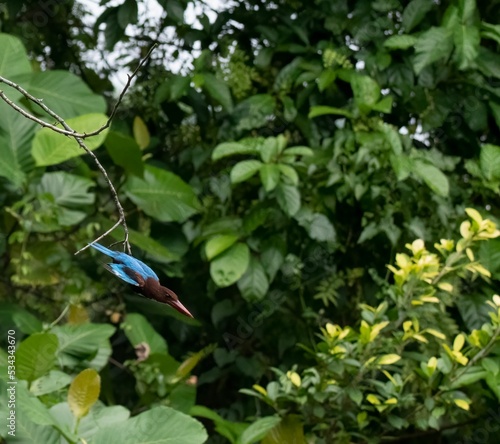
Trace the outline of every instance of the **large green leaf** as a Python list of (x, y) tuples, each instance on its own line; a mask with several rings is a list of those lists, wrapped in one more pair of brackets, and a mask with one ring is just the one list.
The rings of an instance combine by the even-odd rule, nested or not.
[(354, 75), (351, 79), (351, 84), (356, 104), (361, 111), (367, 113), (376, 104), (380, 97), (381, 92), (378, 83), (370, 77), (365, 75)]
[(447, 177), (435, 166), (419, 160), (417, 158), (413, 163), (412, 171), (418, 176), (438, 195), (446, 197), (449, 192), (449, 183)]
[(164, 338), (159, 334), (154, 329), (147, 319), (143, 315), (136, 313), (128, 313), (125, 319), (121, 326), (125, 334), (133, 346), (135, 347), (142, 343), (147, 343), (151, 353), (161, 353), (166, 354), (168, 351), (167, 344)]
[(70, 375), (57, 370), (51, 370), (48, 374), (41, 377), (37, 379), (32, 382), (30, 388), (30, 392), (37, 396), (43, 395), (57, 391), (69, 385), (72, 379)]
[[(30, 73), (32, 70), (26, 51), (22, 43), (18, 38), (8, 34), (0, 33), (0, 75), (10, 80), (14, 80), (15, 77), (23, 74)], [(1, 89), (5, 89), (3, 84)]]
[(47, 444), (60, 444), (63, 437), (53, 426), (43, 426), (34, 423), (26, 413), (19, 412), (16, 419), (16, 437), (21, 444), (38, 444), (42, 443)]
[[(73, 138), (65, 136), (55, 132), (48, 128), (43, 128), (36, 133), (33, 143), (32, 154), (38, 166), (46, 166), (59, 164), (69, 159), (85, 154), (85, 152)], [(98, 129), (106, 123), (108, 117), (103, 114), (86, 114), (72, 119), (68, 119), (66, 122), (73, 130), (83, 133), (89, 133)], [(101, 145), (106, 137), (108, 129), (95, 136), (85, 139), (85, 144), (89, 150), (94, 150)]]
[(275, 189), (278, 184), (280, 180), (280, 169), (278, 165), (274, 164), (263, 164), (259, 171), (260, 177), (265, 190), (269, 192)]
[(257, 160), (245, 160), (237, 163), (232, 169), (230, 173), (230, 178), (232, 183), (239, 183), (247, 180), (253, 176), (259, 171), (263, 164)]
[(106, 148), (114, 163), (122, 167), (126, 171), (142, 178), (144, 170), (144, 164), (142, 158), (142, 153), (140, 147), (134, 139), (121, 133), (110, 131), (104, 143)]
[(56, 204), (70, 207), (75, 206), (88, 205), (94, 203), (95, 195), (87, 191), (90, 187), (94, 186), (94, 182), (86, 178), (67, 173), (63, 171), (50, 172), (43, 175), (40, 183), (37, 188), (38, 194), (48, 193), (52, 195)]
[(305, 444), (306, 440), (304, 434), (303, 425), (299, 416), (297, 415), (288, 415), (278, 424), (269, 431), (262, 442), (262, 444), (279, 444), (283, 443), (292, 444)]
[[(68, 119), (74, 117), (94, 113), (104, 113), (106, 110), (106, 103), (103, 97), (94, 94), (86, 84), (77, 76), (68, 71), (49, 71), (39, 72), (33, 75), (29, 88), (29, 92), (38, 99), (42, 99), (45, 105), (64, 119)], [(94, 131), (97, 127), (89, 129)]]
[(35, 133), (36, 125), (33, 121), (27, 119), (8, 106), (5, 102), (0, 100), (0, 175), (8, 179), (16, 185), (21, 185), (24, 180), (24, 173), (30, 171), (34, 165), (33, 159), (31, 156), (31, 147), (32, 139)]
[(417, 38), (411, 35), (393, 35), (385, 41), (383, 46), (391, 50), (402, 49), (406, 49), (411, 47), (417, 42)]
[(269, 288), (269, 282), (262, 264), (252, 256), (246, 271), (238, 281), (238, 287), (245, 299), (250, 302), (261, 300), (265, 297)]
[(237, 142), (225, 142), (216, 146), (212, 154), (212, 160), (217, 160), (227, 156), (242, 154), (257, 154), (259, 151), (257, 147), (253, 145), (250, 145)]
[(50, 414), (46, 406), (35, 396), (30, 393), (24, 385), (18, 384), (16, 392), (18, 405), (24, 414), (33, 422), (39, 425), (51, 425), (55, 423), (54, 418)]
[(308, 208), (302, 207), (294, 217), (301, 226), (305, 228), (311, 238), (319, 241), (331, 243), (335, 242), (336, 238), (336, 233), (334, 228), (327, 216), (321, 213), (314, 213)]
[(480, 43), (480, 36), (479, 29), (474, 26), (459, 25), (454, 30), (454, 35), (455, 51), (454, 55), (460, 69), (465, 69), (470, 68), (478, 54), (478, 51)]
[(107, 444), (117, 442), (124, 444), (201, 444), (205, 442), (207, 438), (207, 434), (202, 424), (193, 418), (185, 414), (168, 407), (160, 406), (151, 409), (121, 423), (120, 427), (111, 426), (100, 430), (93, 437), (92, 444)]
[(224, 81), (219, 79), (212, 74), (204, 73), (203, 76), (203, 87), (209, 95), (221, 105), (225, 110), (229, 112), (233, 110), (233, 105), (230, 91), (228, 86)]
[(432, 63), (445, 58), (449, 56), (453, 47), (453, 41), (451, 32), (445, 28), (433, 27), (420, 35), (415, 45), (416, 54), (413, 62), (414, 70), (418, 74), (427, 66)]
[(280, 183), (276, 189), (276, 194), (277, 200), (280, 206), (284, 212), (290, 216), (293, 216), (300, 209), (301, 203), (300, 193), (297, 187)]
[(404, 28), (406, 32), (409, 32), (420, 23), (427, 13), (432, 9), (433, 5), (433, 0), (411, 0), (405, 8), (403, 12), (402, 19), (402, 23)]
[(252, 444), (257, 442), (263, 439), (269, 432), (272, 429), (280, 423), (281, 419), (279, 416), (270, 416), (268, 417), (264, 417), (259, 419), (250, 425), (243, 433), (240, 439), (240, 444)]
[(210, 274), (215, 283), (220, 287), (226, 287), (238, 281), (245, 272), (249, 264), (250, 256), (248, 245), (241, 243), (236, 243), (215, 258), (210, 265)]
[(58, 339), (55, 334), (45, 333), (36, 333), (24, 340), (19, 346), (16, 351), (16, 356), (17, 378), (32, 381), (40, 377), (49, 372), (55, 364), (56, 354), (58, 346)]
[(282, 235), (275, 235), (263, 241), (261, 249), (261, 259), (264, 269), (269, 277), (270, 281), (272, 281), (283, 263), (286, 252), (286, 244)]
[(136, 177), (130, 177), (125, 185), (125, 191), (128, 197), (141, 209), (150, 216), (160, 221), (165, 222), (175, 221), (182, 222), (200, 210), (201, 206), (192, 188), (179, 177), (173, 173), (153, 166), (145, 166), (144, 179)]
[(205, 252), (206, 256), (209, 261), (230, 247), (238, 240), (238, 236), (233, 234), (224, 234), (222, 235), (216, 235), (208, 240), (205, 246)]
[(484, 175), (488, 180), (499, 179), (500, 177), (500, 146), (490, 144), (486, 144), (481, 147), (480, 158), (480, 164), (481, 170)]
[(67, 324), (63, 326), (59, 326), (53, 327), (52, 332), (59, 338), (59, 345), (58, 352), (60, 357), (64, 359), (64, 355), (69, 355), (69, 357), (75, 357), (82, 358), (89, 357), (95, 354), (102, 345), (103, 341), (107, 341), (115, 331), (115, 327), (108, 324), (102, 324), (86, 323), (88, 324), (73, 325)]

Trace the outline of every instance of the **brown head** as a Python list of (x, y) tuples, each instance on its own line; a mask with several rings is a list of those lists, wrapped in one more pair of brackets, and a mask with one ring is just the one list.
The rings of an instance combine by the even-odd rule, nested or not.
[(136, 286), (134, 289), (147, 298), (155, 300), (161, 303), (167, 304), (179, 312), (189, 317), (194, 318), (194, 317), (183, 305), (179, 300), (178, 296), (171, 290), (161, 285), (158, 280), (151, 278), (145, 280), (137, 278), (140, 284), (138, 289)]

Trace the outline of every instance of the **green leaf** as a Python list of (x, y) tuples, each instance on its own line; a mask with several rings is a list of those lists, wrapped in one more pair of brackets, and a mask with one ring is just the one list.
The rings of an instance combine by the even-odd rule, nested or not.
[(232, 169), (230, 173), (230, 179), (233, 184), (242, 182), (247, 180), (258, 172), (263, 164), (257, 160), (245, 160), (237, 163)]
[(459, 6), (459, 10), (461, 21), (464, 23), (470, 22), (474, 17), (475, 14), (477, 10), (476, 4), (476, 0), (461, 0), (458, 2)]
[(94, 182), (86, 178), (67, 173), (63, 171), (56, 172), (50, 172), (43, 175), (40, 183), (37, 187), (37, 193), (42, 194), (47, 193), (53, 196), (55, 203), (58, 205), (70, 207), (94, 204), (95, 194), (87, 192), (90, 187), (94, 186)]
[(235, 155), (248, 154), (256, 154), (260, 151), (254, 146), (244, 144), (236, 142), (225, 142), (216, 146), (212, 154), (212, 160), (218, 160), (224, 157)]
[[(16, 76), (17, 76), (33, 72), (28, 58), (26, 50), (20, 39), (9, 34), (4, 33), (0, 33), (0, 75), (10, 80), (14, 81)], [(2, 90), (9, 92), (11, 90), (6, 90), (4, 85), (2, 83)], [(6, 95), (10, 97), (10, 93)]]
[(88, 357), (96, 353), (99, 349), (103, 341), (107, 341), (115, 331), (115, 327), (108, 324), (100, 324), (86, 323), (88, 324), (72, 325), (68, 324), (61, 326), (57, 326), (52, 328), (53, 333), (58, 337), (59, 341), (58, 353), (60, 358), (64, 358), (63, 354), (73, 357)]
[[(59, 164), (69, 159), (85, 154), (85, 152), (74, 139), (57, 133), (48, 128), (43, 128), (36, 133), (33, 143), (32, 153), (37, 166), (46, 166)], [(72, 119), (68, 119), (66, 122), (73, 130), (83, 133), (89, 133), (98, 129), (106, 123), (108, 118), (103, 114), (86, 114)], [(92, 151), (99, 147), (105, 140), (108, 129), (95, 136), (85, 139), (85, 143), (88, 149)]]
[(269, 282), (263, 267), (259, 261), (253, 257), (250, 260), (247, 270), (238, 281), (238, 287), (242, 294), (243, 298), (249, 302), (252, 302), (262, 300), (266, 295), (269, 288)]
[(287, 178), (291, 185), (297, 186), (299, 182), (299, 178), (298, 174), (294, 168), (288, 165), (284, 164), (279, 164), (277, 165), (281, 174), (286, 178)]
[(480, 159), (480, 167), (482, 172), (487, 179), (491, 180), (500, 178), (500, 147), (495, 145), (489, 144), (485, 144), (481, 146)]
[(300, 193), (297, 187), (280, 183), (276, 189), (276, 195), (278, 203), (284, 212), (290, 216), (295, 215), (300, 208), (301, 204), (300, 199)]
[(406, 32), (409, 32), (421, 22), (428, 12), (432, 9), (433, 5), (433, 0), (411, 0), (405, 8), (403, 12), (402, 19), (402, 24)]
[(309, 113), (307, 118), (312, 118), (324, 115), (339, 115), (350, 118), (353, 118), (353, 114), (349, 111), (345, 109), (328, 106), (312, 106)]
[(151, 139), (150, 134), (148, 128), (140, 116), (135, 116), (133, 123), (133, 132), (134, 138), (140, 149), (146, 149), (150, 144)]
[(67, 386), (71, 383), (72, 378), (67, 374), (57, 370), (51, 370), (48, 374), (41, 377), (35, 380), (31, 383), (30, 390), (35, 396), (39, 396), (58, 391)]
[(437, 61), (448, 57), (453, 49), (453, 44), (452, 35), (448, 29), (437, 27), (432, 27), (420, 35), (415, 45), (416, 55), (413, 62), (413, 66), (416, 73), (418, 74), (427, 66)]
[(302, 207), (294, 217), (301, 226), (305, 228), (311, 238), (320, 241), (332, 243), (336, 241), (336, 233), (334, 227), (325, 215), (320, 213), (314, 213), (308, 208)]
[(351, 85), (356, 103), (358, 107), (362, 112), (366, 112), (370, 111), (380, 98), (380, 88), (376, 81), (371, 78), (371, 77), (363, 75), (353, 75), (351, 78)]
[(261, 166), (259, 171), (262, 184), (267, 193), (275, 189), (279, 182), (280, 178), (280, 168), (275, 164), (265, 164)]
[(491, 39), (495, 41), (500, 44), (500, 25), (496, 25), (483, 22), (481, 22), (481, 37), (484, 38)]
[(167, 344), (164, 338), (158, 333), (156, 331), (149, 322), (143, 315), (136, 313), (128, 313), (121, 327), (127, 337), (133, 346), (136, 347), (140, 344), (145, 343), (149, 344), (150, 352), (153, 353), (167, 354), (168, 350)]
[(25, 173), (30, 171), (34, 167), (34, 163), (31, 153), (31, 147), (32, 141), (37, 125), (33, 122), (15, 111), (7, 105), (4, 101), (0, 100), (0, 176), (5, 177), (18, 187), (25, 181)]
[(299, 415), (288, 415), (280, 421), (281, 422), (271, 429), (264, 438), (261, 444), (280, 444), (284, 443), (289, 444), (306, 444), (306, 440), (304, 434), (304, 428)]
[(210, 274), (217, 286), (222, 287), (230, 286), (240, 279), (247, 269), (250, 261), (250, 254), (248, 246), (242, 243), (236, 243), (215, 258), (210, 264)]
[(125, 421), (118, 427), (112, 426), (101, 429), (93, 437), (92, 444), (126, 443), (141, 444), (153, 443), (158, 444), (203, 444), (207, 438), (207, 434), (202, 424), (198, 421), (187, 415), (165, 406), (158, 406), (151, 409)]
[[(32, 95), (39, 99), (42, 99), (44, 104), (57, 114), (64, 119), (96, 113), (103, 114), (106, 110), (106, 103), (103, 97), (94, 94), (81, 78), (67, 71), (52, 70), (35, 73), (32, 78), (28, 90)], [(84, 131), (84, 129), (72, 128), (78, 131)], [(99, 127), (89, 128), (88, 132)]]
[(43, 333), (37, 333), (30, 336), (20, 344), (16, 351), (16, 363), (17, 371), (16, 376), (20, 379), (31, 381), (35, 380), (49, 372), (55, 364), (56, 354), (58, 346), (58, 339), (55, 334)]
[(403, 149), (401, 139), (399, 134), (397, 130), (392, 126), (388, 124), (381, 124), (381, 128), (385, 138), (391, 147), (393, 154), (398, 156), (402, 154)]
[(120, 166), (129, 173), (142, 178), (144, 173), (144, 164), (142, 158), (142, 153), (140, 147), (134, 139), (121, 133), (110, 131), (104, 142), (106, 149), (114, 163)]
[(392, 154), (390, 157), (391, 166), (396, 174), (397, 180), (400, 181), (404, 180), (408, 177), (412, 170), (412, 163), (411, 159), (407, 156), (403, 154), (397, 155)]
[(282, 102), (284, 107), (283, 111), (283, 115), (286, 121), (291, 122), (293, 122), (297, 116), (298, 112), (294, 102), (293, 99), (288, 96), (284, 96), (283, 98), (282, 96)]
[(473, 366), (467, 368), (465, 372), (461, 374), (458, 378), (454, 379), (452, 384), (450, 386), (451, 389), (455, 389), (467, 386), (473, 384), (478, 381), (484, 379), (487, 375), (487, 371), (483, 370), (481, 366)]
[(283, 149), (286, 145), (286, 139), (282, 136), (277, 138), (275, 137), (269, 137), (265, 139), (259, 148), (261, 158), (263, 162), (268, 163), (274, 162), (279, 154), (281, 153)]
[(240, 438), (240, 444), (252, 444), (263, 439), (268, 433), (272, 429), (280, 423), (281, 418), (277, 416), (270, 416), (268, 417), (264, 417), (259, 419), (250, 425), (243, 433)]
[(128, 197), (141, 209), (150, 216), (162, 222), (168, 222), (173, 221), (182, 222), (200, 210), (201, 206), (192, 188), (176, 175), (168, 171), (151, 166), (145, 166), (144, 179), (134, 177), (130, 177), (126, 183), (124, 189)]
[(276, 274), (284, 262), (286, 251), (286, 244), (284, 238), (280, 235), (274, 235), (262, 242), (261, 253), (261, 260), (265, 271), (269, 277), (270, 281), (274, 280)]
[(314, 152), (311, 148), (303, 146), (294, 146), (296, 147), (291, 147), (286, 149), (283, 153), (284, 155), (291, 156), (297, 156), (295, 155), (302, 156), (313, 156)]
[(215, 257), (221, 253), (225, 251), (235, 243), (238, 239), (238, 235), (228, 234), (222, 235), (217, 235), (209, 239), (205, 245), (205, 253), (208, 260), (211, 261)]
[(388, 114), (392, 111), (393, 101), (393, 97), (390, 95), (386, 95), (388, 96), (385, 96), (378, 102), (374, 105), (373, 104), (372, 109), (375, 111), (379, 111)]
[(136, 0), (125, 0), (125, 2), (118, 7), (118, 14), (117, 16), (118, 22), (121, 28), (125, 29), (128, 24), (133, 24), (137, 23), (138, 17), (138, 9)]
[(401, 49), (407, 49), (414, 46), (417, 40), (416, 36), (408, 35), (393, 35), (384, 42), (383, 46), (390, 50)]
[(34, 423), (40, 425), (51, 425), (55, 424), (54, 418), (50, 414), (47, 408), (38, 398), (31, 394), (23, 384), (17, 384), (16, 397), (17, 404), (21, 410), (23, 415), (26, 415)]
[(416, 159), (413, 163), (412, 171), (424, 181), (429, 187), (433, 191), (437, 194), (444, 197), (448, 196), (449, 192), (449, 183), (447, 177), (439, 169), (434, 166), (420, 160)]
[(11, 326), (15, 326), (23, 333), (28, 335), (42, 331), (43, 325), (41, 321), (26, 310), (18, 306), (20, 305), (3, 302), (0, 306), (0, 324), (4, 326), (6, 330)]
[(233, 104), (230, 91), (227, 85), (224, 81), (219, 79), (212, 74), (206, 73), (202, 74), (203, 78), (203, 87), (209, 95), (221, 105), (227, 112), (231, 112), (233, 108)]
[(68, 394), (68, 404), (76, 419), (79, 419), (87, 415), (90, 409), (99, 398), (101, 383), (99, 374), (93, 369), (85, 369), (76, 376), (69, 387)]
[(478, 51), (480, 43), (480, 36), (479, 29), (473, 26), (458, 25), (454, 30), (454, 37), (455, 49), (454, 56), (460, 70), (463, 70), (471, 67), (474, 61), (478, 55)]
[(60, 433), (52, 426), (43, 426), (36, 424), (30, 420), (28, 415), (24, 414), (20, 414), (16, 419), (16, 436), (22, 444), (38, 444), (42, 443), (47, 444), (60, 444), (62, 439), (64, 439)]

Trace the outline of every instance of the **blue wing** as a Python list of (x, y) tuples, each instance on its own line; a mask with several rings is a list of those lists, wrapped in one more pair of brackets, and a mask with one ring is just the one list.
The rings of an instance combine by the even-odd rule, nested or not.
[(136, 286), (140, 286), (141, 285), (137, 282), (130, 276), (126, 273), (125, 268), (127, 267), (123, 266), (125, 265), (112, 263), (113, 264), (104, 264), (104, 267), (109, 271), (124, 281), (132, 285)]
[[(116, 264), (109, 264), (108, 270), (130, 284), (130, 280), (134, 280), (130, 276), (125, 273), (124, 268), (128, 268), (142, 276), (145, 280), (149, 277), (159, 281), (159, 278), (151, 268), (137, 259), (125, 253), (111, 250), (98, 243), (94, 243), (90, 246), (115, 260)], [(122, 265), (125, 267), (116, 267), (116, 265)], [(138, 283), (134, 281), (133, 285), (138, 285)]]

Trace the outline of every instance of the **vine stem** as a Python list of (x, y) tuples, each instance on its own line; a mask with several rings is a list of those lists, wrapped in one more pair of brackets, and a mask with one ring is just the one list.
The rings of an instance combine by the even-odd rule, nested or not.
[(118, 108), (122, 101), (134, 78), (149, 58), (157, 44), (153, 44), (146, 55), (131, 74), (127, 75), (127, 81), (120, 94), (105, 124), (96, 130), (89, 133), (80, 133), (74, 130), (67, 124), (65, 120), (43, 103), (43, 99), (35, 97), (19, 85), (12, 81), (0, 76), (0, 83), (3, 83), (13, 88), (22, 94), (25, 98), (38, 106), (50, 116), (58, 123), (51, 124), (27, 111), (15, 103), (5, 94), (3, 90), (0, 90), (0, 98), (16, 111), (28, 119), (33, 121), (43, 127), (48, 128), (57, 133), (73, 138), (78, 144), (92, 159), (103, 176), (109, 188), (119, 215), (118, 221), (113, 226), (84, 247), (75, 252), (76, 255), (83, 251), (109, 234), (121, 224), (124, 230), (124, 238), (123, 242), (124, 250), (131, 254), (131, 250), (129, 240), (129, 233), (126, 221), (125, 213), (117, 192), (106, 170), (100, 162), (95, 154), (89, 149), (85, 143), (85, 139), (92, 136), (96, 136), (106, 129), (109, 128)]

